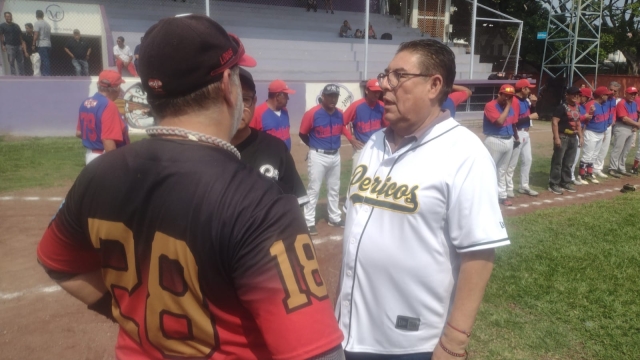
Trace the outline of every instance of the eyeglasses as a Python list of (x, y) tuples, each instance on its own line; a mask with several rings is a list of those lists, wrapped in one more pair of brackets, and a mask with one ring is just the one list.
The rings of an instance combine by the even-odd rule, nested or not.
[(386, 77), (388, 81), (389, 86), (392, 90), (399, 85), (401, 79), (411, 77), (430, 77), (435, 74), (420, 74), (404, 73), (397, 71), (392, 71), (388, 73), (380, 73), (377, 77), (379, 84), (382, 84)]
[(242, 97), (244, 106), (248, 108), (249, 107), (251, 107), (251, 104), (252, 106), (255, 99), (255, 94), (253, 95), (243, 95)]

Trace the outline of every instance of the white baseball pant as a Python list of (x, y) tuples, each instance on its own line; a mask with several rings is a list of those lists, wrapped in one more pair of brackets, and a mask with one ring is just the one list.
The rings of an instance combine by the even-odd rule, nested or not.
[(599, 133), (589, 130), (585, 130), (583, 135), (584, 137), (584, 145), (583, 145), (581, 162), (588, 164), (594, 164), (602, 148), (604, 139), (607, 132)]
[(98, 153), (92, 152), (94, 151), (90, 149), (86, 149), (85, 158), (85, 164), (88, 165), (88, 164), (99, 156), (103, 154), (104, 153)]
[(594, 165), (594, 171), (602, 171), (604, 167), (604, 162), (610, 146), (612, 133), (612, 126), (609, 126), (604, 134), (604, 139), (603, 137), (602, 145), (596, 157), (595, 161), (593, 161)]
[(507, 190), (513, 191), (513, 173), (515, 172), (518, 165), (518, 160), (522, 157), (522, 163), (520, 163), (520, 189), (529, 189), (529, 173), (531, 170), (531, 164), (534, 160), (531, 156), (531, 138), (528, 131), (518, 130), (518, 137), (520, 140), (520, 146), (512, 150), (511, 157), (507, 171)]
[(493, 159), (496, 166), (499, 192), (499, 198), (503, 199), (507, 198), (507, 171), (511, 159), (511, 155), (513, 151), (513, 144), (514, 140), (512, 136), (509, 139), (492, 136), (487, 136), (484, 143)]
[(621, 122), (617, 122), (613, 130), (614, 134), (613, 137), (615, 140), (610, 158), (610, 169), (622, 171), (626, 171), (626, 158), (632, 146), (633, 137), (635, 128)]
[(328, 213), (330, 222), (339, 222), (341, 219), (341, 212), (339, 208), (340, 170), (340, 156), (339, 152), (333, 155), (322, 154), (314, 150), (310, 150), (308, 156), (308, 171), (309, 183), (307, 191), (309, 199), (309, 203), (305, 206), (304, 210), (307, 226), (315, 226), (316, 221), (315, 217), (316, 211), (316, 207), (322, 182), (326, 177), (327, 183)]
[(354, 153), (352, 159), (352, 175), (356, 167), (357, 167), (361, 152), (362, 152), (362, 149), (358, 150), (357, 151), (354, 147), (353, 149)]

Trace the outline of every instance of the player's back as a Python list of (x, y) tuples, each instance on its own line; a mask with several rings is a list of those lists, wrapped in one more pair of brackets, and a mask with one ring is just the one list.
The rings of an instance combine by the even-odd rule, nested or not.
[(296, 359), (315, 355), (319, 349), (328, 350), (340, 343), (342, 337), (335, 323), (324, 283), (320, 277), (314, 251), (294, 196), (283, 195), (275, 185), (242, 163), (226, 150), (185, 140), (150, 139), (139, 142), (101, 157), (87, 166), (73, 186), (59, 215), (67, 227), (89, 235), (92, 245), (99, 249), (105, 282), (114, 296), (114, 315), (121, 327), (116, 356), (127, 359), (160, 358), (171, 356), (194, 358), (271, 358)]

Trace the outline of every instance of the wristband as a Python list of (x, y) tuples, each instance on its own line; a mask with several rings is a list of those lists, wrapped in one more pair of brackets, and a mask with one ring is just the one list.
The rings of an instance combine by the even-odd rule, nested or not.
[(439, 346), (448, 354), (454, 357), (463, 358), (465, 358), (465, 360), (468, 358), (468, 353), (465, 349), (464, 353), (456, 353), (452, 351), (445, 347), (440, 338), (439, 342)]
[(454, 330), (461, 333), (466, 335), (468, 339), (471, 335), (471, 332), (468, 332), (457, 328), (452, 325), (448, 322), (447, 321), (447, 325)]

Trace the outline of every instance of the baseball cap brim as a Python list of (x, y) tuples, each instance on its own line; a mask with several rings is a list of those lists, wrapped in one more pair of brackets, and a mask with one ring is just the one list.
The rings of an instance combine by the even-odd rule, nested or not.
[(381, 87), (379, 86), (369, 86), (367, 87), (369, 90), (376, 91), (382, 91)]
[(239, 66), (248, 67), (254, 67), (257, 65), (257, 61), (252, 57), (246, 54), (245, 54), (239, 59), (238, 64)]

